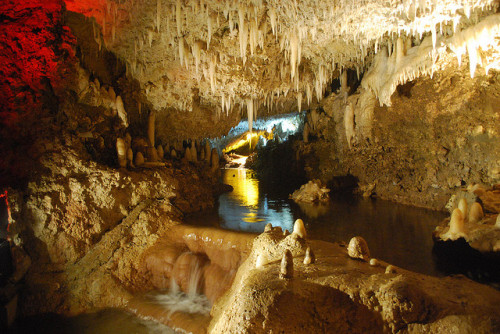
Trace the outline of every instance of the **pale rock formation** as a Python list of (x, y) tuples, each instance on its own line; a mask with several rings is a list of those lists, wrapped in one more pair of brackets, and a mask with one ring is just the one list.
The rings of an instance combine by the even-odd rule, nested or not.
[(287, 249), (283, 255), (280, 266), (280, 270), (279, 277), (282, 279), (288, 279), (293, 278), (294, 271), (293, 264), (293, 256), (291, 252)]
[(157, 155), (159, 160), (162, 161), (164, 158), (164, 150), (162, 145), (158, 145), (156, 149)]
[(385, 270), (385, 273), (388, 274), (393, 274), (397, 272), (395, 267), (392, 265), (388, 265)]
[(272, 228), (273, 228), (271, 223), (269, 223), (265, 225), (264, 232), (268, 232), (272, 230)]
[(483, 210), (480, 203), (476, 202), (474, 202), (471, 207), (470, 210), (469, 215), (469, 219), (468, 219), (470, 223), (477, 223), (483, 219), (484, 215)]
[(315, 255), (310, 246), (308, 246), (306, 250), (306, 251), (303, 263), (306, 265), (307, 265), (311, 264), (315, 262)]
[(469, 212), (468, 211), (468, 207), (467, 200), (464, 198), (462, 198), (459, 200), (458, 207), (461, 211), (464, 217), (464, 218), (468, 216)]
[(348, 254), (351, 258), (355, 258), (364, 260), (365, 261), (369, 261), (370, 257), (370, 254), (368, 246), (364, 238), (358, 236), (351, 238), (347, 249), (348, 253)]
[(141, 152), (137, 152), (135, 156), (135, 161), (134, 159), (135, 166), (139, 167), (143, 165), (145, 161), (143, 154)]
[(297, 219), (294, 223), (293, 234), (297, 235), (299, 237), (305, 239), (307, 235), (304, 223), (302, 220), (303, 219)]
[(309, 203), (320, 202), (325, 202), (329, 200), (329, 195), (330, 189), (326, 188), (319, 180), (312, 180), (307, 183), (303, 185), (297, 190), (293, 192), (290, 196), (294, 201), (299, 202), (305, 202)]
[(118, 162), (120, 167), (126, 167), (127, 163), (127, 151), (125, 143), (126, 142), (122, 139), (124, 138), (117, 138), (116, 142), (116, 146)]
[(380, 264), (380, 262), (375, 258), (371, 258), (369, 262), (370, 266), (379, 266)]
[(116, 99), (115, 103), (117, 114), (121, 121), (123, 127), (127, 128), (129, 124), (127, 114), (125, 110), (122, 98), (119, 96), (117, 96)]
[(133, 167), (134, 167), (133, 164), (133, 152), (131, 148), (128, 148), (127, 153), (127, 162), (128, 166)]

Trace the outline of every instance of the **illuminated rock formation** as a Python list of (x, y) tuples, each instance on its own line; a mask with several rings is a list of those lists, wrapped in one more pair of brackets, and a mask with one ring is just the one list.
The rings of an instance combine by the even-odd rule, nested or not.
[(361, 260), (368, 261), (370, 258), (370, 254), (368, 246), (365, 240), (361, 237), (357, 236), (358, 237), (353, 237), (350, 241), (347, 249), (348, 253), (348, 255), (352, 258), (363, 259)]

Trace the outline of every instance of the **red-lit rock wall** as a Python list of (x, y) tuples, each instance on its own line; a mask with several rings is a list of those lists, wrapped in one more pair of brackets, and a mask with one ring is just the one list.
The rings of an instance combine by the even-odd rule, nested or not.
[(44, 114), (57, 111), (57, 100), (54, 93), (62, 88), (64, 80), (68, 73), (74, 58), (74, 47), (75, 41), (69, 29), (61, 23), (64, 5), (61, 0), (11, 0), (0, 2), (0, 142), (0, 186), (15, 184), (24, 177), (27, 172), (25, 166), (30, 163), (26, 154), (30, 149), (30, 144), (40, 129), (37, 125)]

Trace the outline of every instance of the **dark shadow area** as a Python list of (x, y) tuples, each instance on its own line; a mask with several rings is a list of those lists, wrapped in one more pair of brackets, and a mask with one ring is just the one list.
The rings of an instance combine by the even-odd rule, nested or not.
[(489, 284), (495, 288), (500, 289), (500, 256), (497, 254), (484, 254), (472, 248), (462, 237), (454, 241), (436, 241), (432, 250), (435, 260), (437, 268), (446, 275), (452, 275), (461, 274), (477, 282)]

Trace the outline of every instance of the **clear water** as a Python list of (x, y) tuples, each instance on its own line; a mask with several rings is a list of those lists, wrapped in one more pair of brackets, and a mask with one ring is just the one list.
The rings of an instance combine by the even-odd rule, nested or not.
[(287, 197), (299, 186), (291, 182), (270, 186), (259, 181), (252, 171), (244, 169), (224, 169), (222, 173), (222, 181), (233, 186), (234, 190), (220, 195), (217, 210), (188, 218), (187, 222), (191, 224), (218, 226), (225, 229), (261, 233), (267, 223), (292, 231), (294, 220), (301, 218), (305, 223), (309, 238), (333, 242), (347, 242), (354, 236), (362, 236), (368, 243), (372, 256), (406, 269), (430, 275), (441, 276), (445, 274), (438, 269), (432, 252), (433, 245), (432, 232), (436, 225), (446, 217), (445, 213), (403, 205), (381, 200), (352, 197), (337, 197), (325, 205), (320, 206), (306, 205), (298, 205)]

